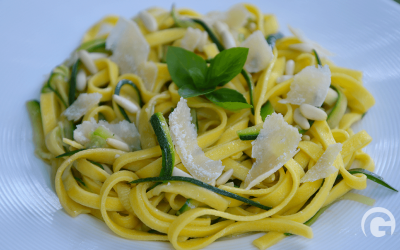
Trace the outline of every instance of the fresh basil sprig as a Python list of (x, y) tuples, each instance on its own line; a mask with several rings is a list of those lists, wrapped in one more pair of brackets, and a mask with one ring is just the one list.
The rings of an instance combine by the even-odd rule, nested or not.
[(239, 74), (242, 70), (247, 58), (248, 48), (232, 48), (221, 52), (210, 62), (210, 66), (207, 66), (207, 62), (201, 57), (190, 51), (177, 47), (169, 47), (166, 59), (168, 69), (172, 79), (179, 88), (178, 92), (182, 97), (186, 98), (204, 95), (212, 102), (228, 110), (236, 111), (245, 108), (251, 108), (252, 106), (248, 104), (242, 94), (237, 91), (230, 89), (216, 89), (217, 86), (223, 86)]

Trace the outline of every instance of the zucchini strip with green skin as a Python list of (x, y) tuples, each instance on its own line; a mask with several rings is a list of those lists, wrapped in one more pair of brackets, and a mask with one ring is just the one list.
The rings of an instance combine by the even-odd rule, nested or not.
[[(138, 97), (138, 101), (141, 108), (143, 105), (143, 103), (140, 92), (138, 88), (132, 81), (126, 79), (122, 79), (124, 80), (119, 81), (115, 89), (114, 93), (115, 95), (119, 95), (122, 87), (125, 85), (129, 85), (133, 87), (136, 92)], [(125, 119), (126, 120), (129, 122), (131, 122), (127, 114), (124, 109), (117, 104), (118, 107), (121, 113)]]
[(332, 129), (339, 125), (339, 123), (346, 111), (348, 100), (347, 102), (347, 97), (343, 94), (341, 90), (331, 85), (331, 88), (337, 92), (338, 93), (338, 97), (336, 102), (332, 110), (328, 115), (327, 120), (328, 126)]
[(65, 153), (57, 156), (54, 158), (61, 158), (66, 156), (70, 156), (75, 154), (81, 151), (86, 150), (86, 148), (84, 149), (80, 149), (68, 152)]
[(35, 153), (42, 158), (46, 158), (48, 159), (53, 158), (51, 154), (47, 152), (46, 153), (47, 149), (45, 142), (45, 137), (44, 135), (41, 114), (40, 104), (39, 102), (35, 100), (31, 100), (26, 103), (26, 108), (27, 108), (31, 123), (33, 131), (33, 140), (35, 147)]
[(275, 46), (276, 42), (276, 40), (280, 39), (284, 37), (282, 33), (278, 32), (274, 34), (272, 34), (267, 36), (266, 40), (269, 45), (270, 45), (270, 46), (272, 50)]
[(249, 89), (250, 99), (250, 105), (252, 105), (251, 110), (251, 111), (254, 116), (254, 108), (253, 93), (254, 84), (253, 83), (250, 76), (247, 71), (243, 68), (241, 72), (242, 75), (246, 81), (247, 84)]
[(237, 133), (240, 139), (243, 140), (254, 140), (256, 139), (258, 135), (260, 130), (262, 129), (263, 125), (263, 123), (261, 123), (259, 124), (242, 130), (238, 130)]
[(183, 206), (176, 212), (176, 215), (179, 215), (185, 212), (197, 207), (199, 202), (195, 201), (197, 200), (187, 199)]
[(151, 116), (150, 121), (151, 124), (155, 133), (161, 149), (162, 155), (162, 168), (160, 172), (160, 177), (168, 177), (172, 176), (175, 160), (175, 153), (169, 129), (165, 119), (160, 111)]
[(89, 162), (95, 165), (104, 170), (104, 168), (100, 163), (90, 160), (88, 160)]
[(75, 101), (76, 87), (76, 78), (78, 73), (78, 69), (80, 65), (80, 61), (79, 59), (73, 64), (72, 68), (70, 82), (70, 86), (69, 90), (68, 101), (69, 105), (73, 105), (71, 104)]
[(315, 56), (316, 60), (318, 64), (318, 65), (322, 67), (322, 64), (320, 59), (315, 49), (312, 50)]
[(184, 28), (193, 27), (194, 25), (194, 23), (190, 20), (181, 20), (177, 17), (176, 8), (175, 10), (175, 6), (173, 3), (171, 11), (171, 16), (174, 22), (176, 27), (180, 27)]
[[(196, 19), (190, 19), (194, 22), (202, 26), (204, 29), (208, 34), (210, 38), (216, 45), (219, 51), (221, 52), (225, 49), (213, 32), (202, 20)], [(249, 74), (248, 73), (245, 69), (242, 69), (241, 73), (245, 79), (249, 89), (250, 99), (250, 105), (252, 105), (251, 111), (254, 116), (254, 110), (253, 91), (253, 85), (254, 85)]]
[[(80, 65), (80, 61), (79, 59), (73, 64), (71, 72), (70, 85), (69, 91), (68, 100), (69, 105), (73, 105), (71, 104), (75, 101), (76, 89), (76, 79), (78, 72), (78, 70)], [(105, 39), (96, 39), (91, 41), (90, 41), (83, 44), (79, 47), (78, 47), (77, 51), (80, 50), (86, 50), (89, 52), (102, 51), (106, 51), (105, 48)]]
[(63, 65), (59, 65), (61, 66), (58, 66), (52, 71), (50, 76), (47, 82), (43, 87), (41, 91), (41, 93), (46, 93), (50, 91), (54, 92), (66, 108), (68, 107), (66, 100), (64, 100), (58, 91), (52, 86), (52, 82), (55, 81), (59, 81), (61, 76), (62, 79), (68, 76), (68, 69)]
[[(243, 140), (255, 140), (259, 134), (259, 132), (262, 128), (263, 127), (263, 123), (260, 123), (260, 124), (241, 130), (239, 130), (236, 132), (240, 139)], [(301, 134), (303, 134), (308, 131), (306, 130), (299, 130), (300, 135)], [(310, 123), (311, 125), (313, 124), (311, 123)]]
[(84, 43), (80, 45), (77, 49), (77, 51), (80, 50), (87, 50), (91, 52), (93, 52), (96, 50), (100, 49), (104, 49), (105, 47), (106, 39), (104, 38), (98, 38), (100, 39), (95, 39)]
[[(384, 181), (382, 177), (372, 172), (365, 169), (359, 168), (354, 168), (356, 169), (351, 169), (347, 171), (351, 174), (353, 174), (360, 173), (366, 175), (367, 178), (379, 184), (396, 192), (398, 192), (399, 191)], [(343, 175), (339, 174), (336, 180), (337, 181), (341, 179)]]
[(139, 179), (131, 182), (129, 183), (134, 184), (146, 182), (161, 182), (178, 181), (182, 181), (191, 183), (200, 187), (206, 188), (207, 189), (218, 194), (234, 199), (238, 200), (247, 204), (260, 208), (264, 210), (269, 210), (273, 208), (266, 206), (265, 206), (257, 202), (245, 198), (238, 195), (215, 187), (200, 181), (199, 180), (187, 177), (176, 176), (173, 176), (169, 177), (154, 177)]

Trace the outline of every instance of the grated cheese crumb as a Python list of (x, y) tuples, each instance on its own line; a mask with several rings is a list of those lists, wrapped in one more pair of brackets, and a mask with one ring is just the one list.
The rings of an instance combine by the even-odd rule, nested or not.
[(286, 122), (281, 114), (273, 113), (266, 118), (258, 136), (256, 140), (252, 142), (253, 147), (252, 150), (252, 157), (257, 159), (255, 163), (254, 163), (245, 180), (244, 187), (248, 190), (270, 176), (279, 169), (299, 151), (296, 150), (301, 138), (301, 134), (299, 134), (298, 130)]
[(311, 182), (315, 181), (319, 179), (325, 178), (334, 173), (338, 170), (333, 165), (334, 162), (341, 151), (342, 149), (342, 145), (341, 143), (338, 143), (334, 144), (330, 144), (314, 166), (306, 172), (306, 174), (302, 177), (300, 181), (301, 183), (306, 182)]
[(213, 183), (221, 174), (224, 168), (221, 161), (215, 161), (205, 156), (204, 151), (197, 145), (197, 133), (194, 124), (191, 123), (192, 118), (190, 114), (190, 109), (187, 105), (187, 100), (182, 98), (181, 98), (176, 107), (169, 117), (169, 121), (171, 136), (176, 150), (181, 159), (183, 164), (193, 177), (209, 184)]
[(290, 87), (290, 90), (287, 95), (287, 98), (279, 101), (281, 103), (289, 103), (297, 105), (300, 105), (304, 103), (319, 107), (323, 104), (329, 89), (331, 82), (331, 73), (328, 65), (317, 68), (313, 66), (307, 66), (301, 71), (295, 75)]
[(102, 96), (100, 93), (93, 93), (89, 94), (83, 93), (85, 94), (80, 94), (75, 102), (64, 111), (64, 115), (66, 116), (68, 120), (72, 120), (76, 121), (78, 120), (88, 112), (88, 111), (99, 103)]

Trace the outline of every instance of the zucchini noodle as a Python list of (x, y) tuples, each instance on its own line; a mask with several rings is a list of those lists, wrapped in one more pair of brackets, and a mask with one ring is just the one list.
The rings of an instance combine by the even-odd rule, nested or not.
[[(274, 15), (264, 13), (256, 6), (248, 4), (234, 6), (221, 17), (214, 17), (227, 24), (237, 45), (258, 31), (271, 43), (271, 60), (265, 68), (258, 72), (247, 73), (248, 79), (239, 74), (221, 88), (230, 88), (242, 94), (253, 107), (233, 112), (216, 105), (202, 96), (188, 98), (187, 102), (198, 134), (197, 143), (204, 155), (213, 161), (222, 163), (223, 172), (232, 172), (225, 184), (207, 189), (212, 183), (175, 181), (141, 182), (136, 180), (147, 178), (160, 179), (165, 164), (171, 164), (165, 175), (177, 172), (190, 177), (189, 167), (182, 163), (183, 156), (174, 151), (172, 143), (160, 148), (158, 134), (162, 129), (153, 129), (150, 119), (155, 113), (165, 118), (162, 128), (168, 129), (168, 120), (180, 101), (179, 88), (172, 80), (165, 59), (169, 46), (181, 46), (190, 38), (188, 33), (195, 29), (208, 38), (193, 50), (200, 58), (213, 59), (224, 47), (222, 34), (216, 30), (211, 15), (202, 15), (190, 9), (175, 9), (171, 12), (160, 8), (152, 8), (132, 19), (147, 46), (139, 49), (148, 51), (147, 59), (129, 72), (124, 72), (107, 44), (109, 35), (123, 17), (107, 16), (91, 27), (83, 37), (81, 45), (64, 64), (55, 69), (40, 96), (40, 109), (37, 102), (28, 105), (35, 133), (36, 154), (56, 169), (55, 188), (64, 211), (73, 217), (82, 214), (90, 214), (104, 221), (115, 234), (127, 239), (147, 241), (169, 241), (175, 249), (184, 250), (200, 249), (223, 237), (251, 232), (265, 232), (263, 236), (252, 242), (260, 249), (266, 249), (292, 234), (313, 238), (313, 232), (307, 222), (323, 208), (338, 200), (353, 189), (361, 190), (367, 187), (367, 173), (374, 170), (374, 163), (370, 156), (361, 150), (373, 140), (364, 130), (354, 134), (351, 128), (374, 105), (375, 100), (362, 83), (362, 72), (337, 66), (323, 55), (316, 59), (317, 52), (305, 52), (296, 48), (304, 42), (300, 37), (278, 35), (278, 22)], [(330, 67), (331, 90), (341, 96), (332, 104), (324, 103), (321, 108), (331, 115), (325, 120), (311, 121), (311, 127), (302, 131), (302, 139), (296, 148), (295, 154), (276, 171), (247, 189), (244, 184), (255, 161), (253, 157), (256, 144), (252, 142), (262, 130), (263, 122), (274, 112), (282, 115), (283, 121), (291, 127), (300, 128), (296, 121), (296, 111), (300, 105), (285, 102), (295, 81), (292, 76), (282, 81), (289, 60), (293, 61), (294, 78), (307, 67)], [(302, 178), (315, 166), (327, 150), (328, 145), (342, 143), (342, 149), (333, 163), (336, 172), (312, 182), (301, 182)], [(77, 121), (68, 121), (64, 115), (65, 110), (79, 103), (85, 94), (101, 93), (101, 100), (94, 105), (78, 107), (85, 111)], [(78, 50), (86, 50), (90, 55), (102, 53), (101, 57), (92, 59), (97, 71), (93, 74), (77, 56)], [(77, 87), (79, 74), (86, 74), (86, 87), (80, 92)], [(173, 160), (163, 164), (163, 158), (168, 153), (175, 154)], [(358, 167), (369, 171), (349, 171), (355, 159)], [(239, 24), (232, 19), (233, 12), (236, 19), (244, 19)], [(131, 104), (125, 106), (117, 97)], [(168, 134), (164, 141), (171, 140)], [(266, 104), (268, 109), (262, 110)]]

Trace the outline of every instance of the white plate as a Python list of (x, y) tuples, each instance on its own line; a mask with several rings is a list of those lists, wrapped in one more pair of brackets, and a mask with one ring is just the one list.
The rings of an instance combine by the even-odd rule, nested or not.
[[(71, 218), (61, 208), (50, 179), (49, 167), (33, 155), (32, 131), (25, 106), (27, 100), (39, 97), (40, 88), (45, 75), (55, 66), (63, 61), (75, 47), (86, 29), (105, 14), (114, 13), (129, 17), (148, 6), (159, 5), (170, 8), (169, 1), (152, 2), (148, 1), (100, 1), (48, 1), (35, 1), (0, 1), (1, 44), (0, 65), (1, 73), (0, 114), (0, 249), (171, 249), (170, 244), (133, 241), (120, 238), (108, 229), (104, 223), (88, 215)], [(355, 130), (365, 129), (375, 140), (365, 149), (375, 160), (377, 173), (399, 189), (400, 171), (399, 147), (400, 131), (400, 31), (400, 5), (391, 0), (381, 1), (316, 1), (254, 1), (264, 13), (276, 13), (284, 33), (288, 35), (287, 24), (303, 29), (308, 37), (318, 42), (336, 54), (333, 60), (339, 65), (364, 71), (364, 84), (375, 96), (377, 103), (356, 126)], [(367, 227), (365, 237), (360, 227), (362, 216), (370, 207), (350, 201), (341, 201), (327, 210), (313, 226), (314, 239), (310, 240), (295, 236), (289, 237), (270, 249), (292, 248), (301, 249), (378, 249), (391, 249), (399, 247), (400, 239), (398, 232), (378, 238), (373, 237)], [(369, 181), (367, 189), (355, 192), (377, 199), (375, 206), (383, 207), (391, 211), (400, 222), (400, 195)], [(203, 13), (212, 10), (224, 10), (236, 1), (214, 1), (204, 0), (192, 2), (174, 0), (178, 7), (190, 7)], [(251, 242), (261, 234), (214, 243), (206, 249), (256, 249)], [(381, 215), (387, 221), (387, 216)]]

